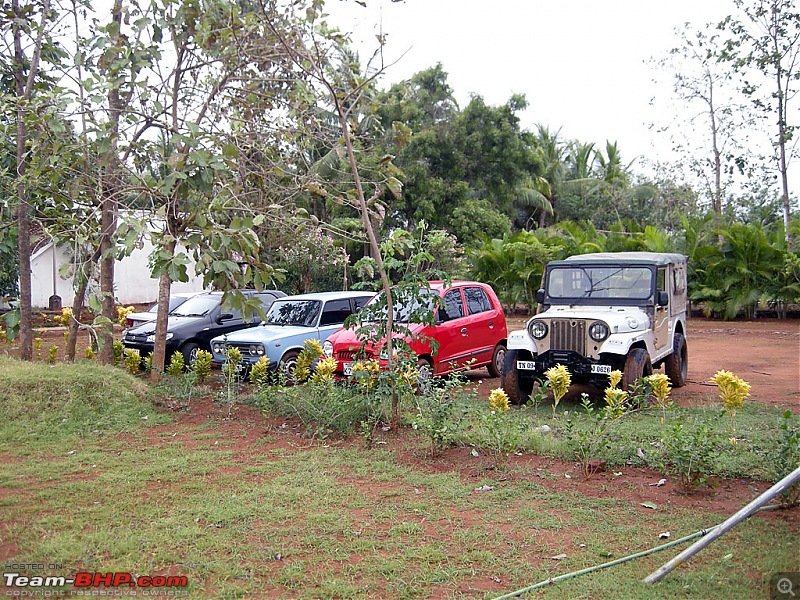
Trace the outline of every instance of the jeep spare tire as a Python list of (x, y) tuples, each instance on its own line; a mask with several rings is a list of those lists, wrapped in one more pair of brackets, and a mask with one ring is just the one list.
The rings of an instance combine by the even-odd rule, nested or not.
[(644, 348), (632, 348), (629, 352), (626, 358), (623, 370), (622, 389), (627, 391), (631, 389), (636, 381), (653, 374), (653, 368), (649, 354)]

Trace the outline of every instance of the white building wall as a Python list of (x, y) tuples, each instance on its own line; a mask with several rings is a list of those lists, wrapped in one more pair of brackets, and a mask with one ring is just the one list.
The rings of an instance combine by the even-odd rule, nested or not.
[[(31, 258), (32, 280), (32, 307), (37, 308), (48, 308), (50, 295), (56, 294), (61, 297), (61, 304), (65, 307), (70, 306), (74, 300), (73, 276), (63, 277), (59, 274), (62, 265), (72, 263), (63, 246), (55, 248), (51, 242), (35, 253)], [(136, 248), (130, 255), (116, 262), (114, 278), (115, 282), (115, 296), (118, 303), (123, 305), (156, 302), (158, 294), (158, 279), (150, 277), (148, 258), (153, 249), (149, 238), (144, 238), (142, 249)], [(172, 292), (203, 292), (203, 277), (194, 275), (195, 262), (190, 262), (186, 267), (189, 279), (187, 283), (174, 282), (171, 287)], [(95, 280), (90, 284), (89, 293), (99, 290), (99, 284)], [(177, 251), (185, 251), (180, 246)]]

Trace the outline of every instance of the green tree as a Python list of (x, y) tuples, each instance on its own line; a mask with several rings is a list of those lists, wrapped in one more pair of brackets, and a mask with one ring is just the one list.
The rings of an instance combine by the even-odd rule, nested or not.
[(11, 0), (10, 6), (3, 7), (8, 17), (0, 21), (0, 30), (9, 58), (4, 64), (4, 76), (13, 80), (13, 93), (4, 99), (4, 114), (8, 115), (9, 109), (13, 110), (13, 117), (4, 119), (5, 123), (15, 123), (14, 195), (16, 204), (16, 222), (19, 283), (19, 318), (20, 354), (22, 359), (31, 361), (33, 354), (32, 314), (31, 299), (31, 198), (35, 193), (35, 183), (28, 173), (29, 164), (41, 157), (36, 151), (43, 149), (36, 143), (36, 131), (41, 119), (50, 113), (49, 107), (54, 101), (52, 85), (42, 85), (41, 71), (43, 58), (57, 64), (62, 56), (52, 37), (54, 28), (58, 21), (58, 12), (52, 9), (49, 0), (21, 5), (19, 0)]
[(788, 165), (793, 156), (792, 141), (796, 126), (791, 120), (798, 112), (790, 109), (797, 92), (797, 82), (800, 78), (800, 14), (796, 9), (794, 0), (755, 0), (751, 3), (746, 3), (742, 0), (734, 0), (736, 7), (742, 11), (745, 19), (739, 20), (730, 15), (720, 23), (719, 28), (731, 35), (726, 41), (722, 58), (730, 62), (743, 77), (742, 92), (752, 101), (754, 105), (776, 129), (773, 133), (774, 162), (781, 184), (784, 226), (787, 242), (791, 248), (791, 210), (788, 179)]

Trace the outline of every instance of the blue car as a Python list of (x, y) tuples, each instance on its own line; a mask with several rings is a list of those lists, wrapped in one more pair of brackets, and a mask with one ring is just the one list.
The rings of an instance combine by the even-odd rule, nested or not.
[(280, 370), (290, 382), (298, 355), (307, 339), (316, 339), (322, 344), (330, 334), (341, 328), (346, 318), (360, 309), (375, 295), (371, 292), (355, 291), (341, 291), (305, 294), (285, 297), (276, 300), (270, 308), (263, 323), (259, 326), (216, 337), (210, 341), (214, 365), (222, 365), (226, 362), (225, 354), (226, 348), (237, 348), (241, 351), (243, 372), (249, 374), (250, 367), (264, 356), (268, 358), (271, 371)]

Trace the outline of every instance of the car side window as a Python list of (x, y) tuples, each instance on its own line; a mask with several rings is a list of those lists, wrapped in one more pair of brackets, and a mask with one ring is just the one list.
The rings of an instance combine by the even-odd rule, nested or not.
[(460, 289), (451, 289), (443, 296), (443, 307), (447, 316), (447, 320), (450, 320), (460, 318), (464, 316), (462, 298)]
[(370, 301), (371, 297), (366, 296), (364, 297), (357, 297), (352, 299), (356, 312), (362, 308)]
[(467, 305), (467, 314), (472, 315), (492, 310), (491, 303), (484, 289), (477, 287), (468, 287), (464, 289), (464, 293)]
[(332, 300), (327, 302), (324, 306), (319, 325), (321, 326), (332, 325), (343, 325), (345, 318), (351, 314), (350, 299), (343, 299), (341, 300)]
[(659, 268), (657, 272), (657, 279), (656, 286), (657, 290), (662, 291), (667, 291), (666, 281), (667, 277), (666, 278), (667, 272), (666, 268)]

